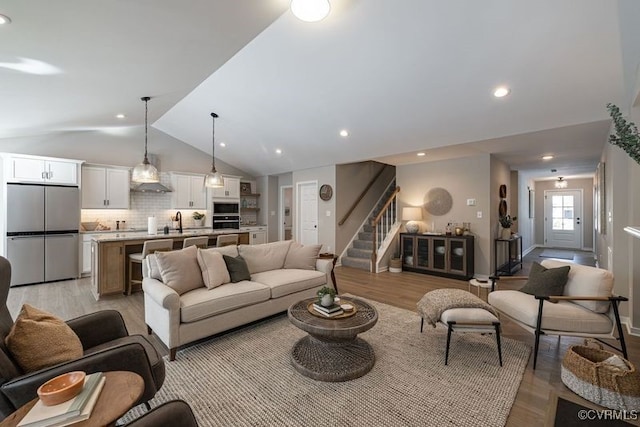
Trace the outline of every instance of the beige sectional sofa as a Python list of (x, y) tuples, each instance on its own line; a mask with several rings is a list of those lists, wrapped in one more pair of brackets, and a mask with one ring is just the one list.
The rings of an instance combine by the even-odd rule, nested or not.
[[(320, 246), (303, 246), (295, 242), (283, 241), (259, 245), (243, 245), (218, 248), (200, 249), (193, 246), (177, 251), (149, 255), (143, 262), (143, 284), (146, 324), (170, 350), (170, 360), (175, 360), (177, 347), (286, 310), (294, 302), (315, 296), (318, 290), (324, 286), (335, 287), (331, 279), (332, 259), (317, 259)], [(244, 262), (250, 278), (233, 282), (234, 274), (229, 274), (229, 270), (233, 270), (240, 263), (240, 273), (235, 272), (236, 280), (243, 275)], [(225, 271), (225, 263), (230, 268)]]

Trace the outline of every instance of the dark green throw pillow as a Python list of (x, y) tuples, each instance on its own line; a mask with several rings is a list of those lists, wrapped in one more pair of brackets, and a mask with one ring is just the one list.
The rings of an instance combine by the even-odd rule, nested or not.
[(566, 266), (548, 269), (536, 262), (533, 262), (527, 283), (519, 291), (536, 296), (558, 296), (563, 295), (564, 286), (567, 284), (570, 266)]
[(223, 255), (224, 260), (231, 279), (231, 282), (235, 283), (244, 280), (250, 280), (251, 278), (247, 264), (245, 260), (240, 256), (236, 257), (232, 257), (227, 255)]

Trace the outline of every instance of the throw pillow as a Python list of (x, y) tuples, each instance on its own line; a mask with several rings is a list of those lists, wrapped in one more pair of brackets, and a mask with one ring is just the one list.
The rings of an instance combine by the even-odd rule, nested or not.
[(236, 283), (245, 280), (251, 280), (251, 276), (246, 262), (241, 256), (235, 257), (236, 258), (227, 255), (223, 255), (224, 261), (230, 276), (231, 282)]
[(519, 291), (529, 294), (539, 296), (558, 296), (563, 295), (563, 291), (568, 279), (568, 275), (570, 270), (570, 266), (566, 266), (548, 269), (536, 262), (535, 261), (532, 265), (528, 281)]
[(224, 283), (230, 283), (231, 279), (221, 252), (199, 249), (197, 252), (197, 259), (202, 273), (202, 277), (205, 285), (208, 289), (212, 289)]
[(284, 269), (296, 269), (315, 270), (316, 265), (316, 261), (322, 245), (309, 245), (305, 246), (297, 242), (292, 242), (289, 248), (284, 264)]
[(251, 274), (259, 273), (265, 271), (275, 270), (283, 268), (286, 256), (288, 252), (291, 241), (280, 241), (265, 244), (255, 245), (239, 245), (238, 248), (239, 255), (243, 257), (247, 264)]
[(198, 248), (195, 246), (190, 246), (184, 249), (167, 252), (155, 252), (156, 258), (164, 284), (172, 288), (180, 295), (197, 288), (203, 287), (202, 274), (197, 259), (197, 252)]
[(28, 305), (24, 304), (15, 322), (5, 340), (6, 345), (16, 362), (22, 369), (26, 373), (35, 371), (61, 363), (77, 359), (83, 356), (83, 347), (77, 335), (63, 320), (51, 314)]

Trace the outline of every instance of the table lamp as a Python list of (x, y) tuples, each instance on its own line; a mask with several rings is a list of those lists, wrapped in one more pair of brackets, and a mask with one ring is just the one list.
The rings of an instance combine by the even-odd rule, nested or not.
[(413, 234), (418, 233), (420, 228), (418, 221), (422, 220), (422, 207), (403, 207), (402, 214), (402, 221), (408, 221), (405, 226), (407, 232)]

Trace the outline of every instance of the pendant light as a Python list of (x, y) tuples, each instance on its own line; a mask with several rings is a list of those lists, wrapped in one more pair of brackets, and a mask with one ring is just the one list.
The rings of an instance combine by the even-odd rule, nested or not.
[(145, 145), (144, 158), (143, 162), (135, 166), (132, 172), (132, 181), (138, 183), (156, 183), (160, 181), (158, 170), (149, 162), (147, 154), (148, 134), (148, 101), (152, 98), (148, 97), (142, 97), (141, 100), (145, 102)]
[(205, 187), (215, 188), (219, 188), (224, 186), (223, 176), (216, 170), (215, 163), (215, 120), (218, 116), (217, 114), (212, 112), (211, 114), (212, 120), (212, 164), (211, 171), (206, 175), (204, 179), (204, 183)]
[(331, 8), (329, 0), (292, 0), (290, 4), (290, 8), (293, 14), (299, 19), (306, 22), (317, 22), (323, 20), (329, 13)]

